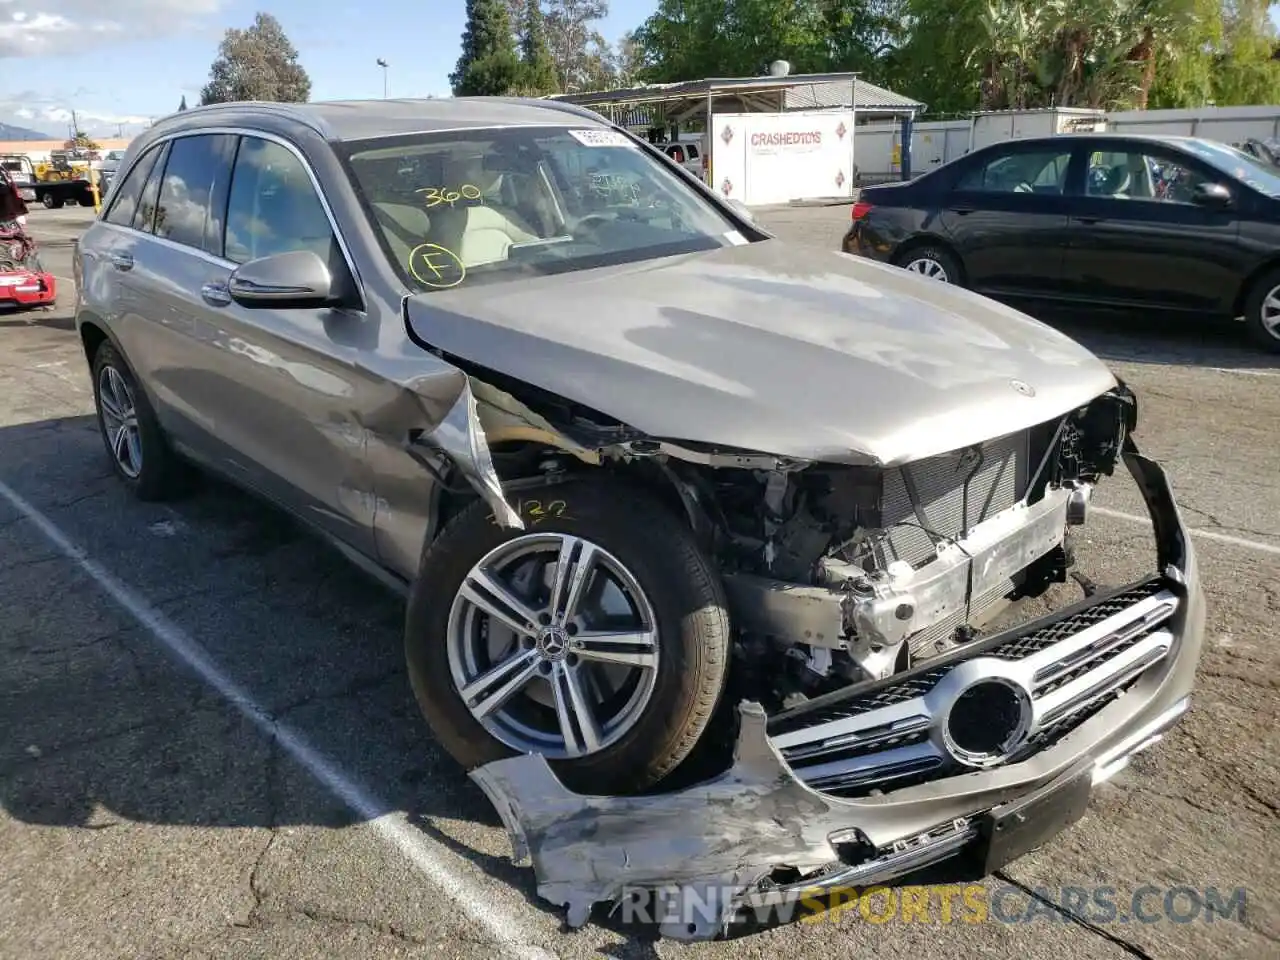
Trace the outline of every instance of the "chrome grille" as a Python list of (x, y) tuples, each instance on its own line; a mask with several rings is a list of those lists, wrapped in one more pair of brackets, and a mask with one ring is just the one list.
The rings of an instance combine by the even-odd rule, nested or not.
[(978, 523), (1013, 505), (1021, 497), (1028, 481), (1029, 432), (1022, 431), (972, 447), (916, 461), (886, 473), (881, 504), (883, 526), (887, 532), (880, 559), (883, 564), (902, 559), (916, 566), (932, 557), (934, 541), (926, 530), (953, 540)]
[(1169, 655), (1174, 635), (1163, 626), (1176, 611), (1180, 601), (1160, 580), (1153, 580), (1070, 610), (1053, 620), (1041, 621), (976, 647), (969, 654), (853, 696), (833, 696), (776, 716), (770, 723), (769, 735), (797, 776), (816, 789), (843, 796), (860, 796), (873, 789), (895, 787), (973, 771), (948, 750), (941, 731), (952, 701), (974, 679), (1003, 676), (1026, 690), (1032, 718), (1023, 743), (1002, 762), (1015, 762), (1046, 747), (1075, 728), (1130, 686), (1139, 675)]

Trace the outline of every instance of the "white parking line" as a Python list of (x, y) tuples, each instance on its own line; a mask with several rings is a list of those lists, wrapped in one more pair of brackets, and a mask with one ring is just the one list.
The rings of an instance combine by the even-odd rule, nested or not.
[(1229, 373), (1252, 376), (1271, 377), (1280, 376), (1280, 370), (1274, 369), (1240, 368), (1207, 367), (1206, 369), (1217, 372)]
[[(1189, 532), (1195, 537), (1227, 544), (1270, 555), (1280, 556), (1280, 546), (1236, 536), (1198, 528), (1190, 528)], [(1151, 526), (1151, 518), (1102, 507), (1092, 507), (1090, 511), (1100, 515)]]
[(384, 841), (398, 850), (511, 955), (526, 960), (547, 960), (555, 955), (531, 944), (530, 934), (461, 873), (467, 861), (403, 822), (368, 790), (319, 753), (300, 733), (277, 721), (217, 665), (195, 640), (77, 546), (44, 514), (1, 480), (0, 495), (33, 524), (58, 551), (75, 563), (133, 619), (242, 713), (361, 818), (366, 819)]

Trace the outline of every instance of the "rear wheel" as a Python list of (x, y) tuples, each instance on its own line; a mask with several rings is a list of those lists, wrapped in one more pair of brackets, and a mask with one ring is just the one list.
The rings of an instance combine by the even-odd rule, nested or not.
[(423, 713), (441, 745), (467, 769), (523, 753), (542, 753), (567, 785), (587, 793), (629, 794), (657, 783), (689, 755), (708, 725), (723, 689), (728, 666), (729, 630), (722, 589), (716, 574), (683, 523), (645, 492), (595, 480), (570, 482), (526, 494), (521, 504), (526, 530), (500, 529), (487, 506), (478, 502), (453, 519), (427, 551), (411, 595), (406, 624), (406, 653), (411, 684)]
[(1280, 269), (1267, 272), (1255, 282), (1246, 300), (1244, 314), (1250, 337), (1257, 345), (1271, 352), (1280, 352)]
[(128, 485), (139, 499), (146, 501), (169, 499), (186, 490), (187, 469), (168, 445), (147, 399), (121, 355), (110, 342), (103, 342), (95, 354), (93, 364), (94, 394), (101, 434), (116, 475)]
[(939, 282), (963, 285), (960, 266), (954, 255), (941, 246), (930, 244), (911, 248), (894, 260), (897, 265), (908, 272), (914, 273)]
[(45, 192), (42, 197), (43, 204), (46, 208), (53, 209), (57, 209), (62, 207), (64, 202), (62, 198), (57, 196), (50, 192)]

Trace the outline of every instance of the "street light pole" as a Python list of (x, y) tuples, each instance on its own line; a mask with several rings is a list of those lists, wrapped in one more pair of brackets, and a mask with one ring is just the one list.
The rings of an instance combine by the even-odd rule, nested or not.
[(377, 58), (376, 63), (382, 68), (384, 81), (384, 87), (383, 98), (386, 99), (388, 95), (388, 69), (389, 65), (388, 61), (383, 58)]

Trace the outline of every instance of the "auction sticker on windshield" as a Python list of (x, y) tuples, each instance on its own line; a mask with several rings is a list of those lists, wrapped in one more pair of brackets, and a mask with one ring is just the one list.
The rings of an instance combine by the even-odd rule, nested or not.
[(567, 132), (584, 146), (593, 147), (628, 147), (633, 146), (632, 141), (622, 133), (616, 131), (591, 129), (577, 130), (572, 129)]

